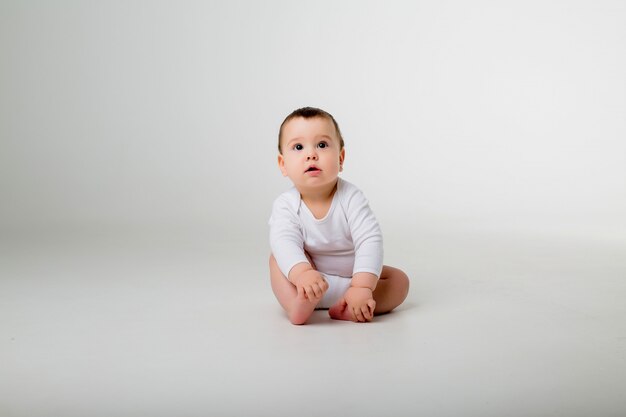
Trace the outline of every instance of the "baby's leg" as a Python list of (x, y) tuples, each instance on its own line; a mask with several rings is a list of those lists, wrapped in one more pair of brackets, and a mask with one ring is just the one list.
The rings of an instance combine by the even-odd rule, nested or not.
[(409, 289), (409, 280), (407, 275), (401, 270), (390, 266), (384, 265), (377, 285), (373, 293), (374, 300), (376, 301), (375, 315), (388, 313), (401, 304), (407, 297)]
[[(388, 313), (401, 304), (406, 298), (408, 294), (409, 284), (409, 280), (406, 274), (402, 271), (396, 268), (390, 267), (385, 265), (382, 270), (380, 278), (373, 293), (373, 297), (376, 303), (374, 314), (377, 315)], [(341, 300), (329, 309), (329, 314), (333, 319), (340, 320), (353, 320), (352, 316)]]
[[(281, 271), (273, 255), (271, 255), (269, 260), (271, 284), (273, 292), (281, 305), (286, 312), (291, 323), (299, 325), (305, 323), (312, 314), (320, 300), (311, 300), (304, 298), (298, 296), (296, 286), (289, 281)], [(310, 258), (311, 265), (315, 268)]]

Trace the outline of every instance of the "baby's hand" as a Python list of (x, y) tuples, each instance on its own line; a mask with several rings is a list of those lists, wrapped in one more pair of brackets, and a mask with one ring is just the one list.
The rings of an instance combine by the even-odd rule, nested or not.
[(354, 321), (362, 322), (369, 321), (373, 319), (376, 303), (373, 297), (373, 293), (370, 288), (350, 287), (344, 295), (345, 302), (347, 306), (346, 307), (352, 316)]
[(328, 288), (328, 284), (319, 272), (313, 269), (309, 269), (301, 273), (294, 279), (293, 284), (296, 285), (298, 298), (312, 301), (321, 299)]

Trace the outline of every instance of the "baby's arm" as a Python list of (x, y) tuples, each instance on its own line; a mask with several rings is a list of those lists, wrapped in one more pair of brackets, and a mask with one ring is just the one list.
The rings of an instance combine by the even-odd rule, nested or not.
[(348, 221), (355, 246), (355, 257), (354, 270), (351, 285), (345, 296), (347, 307), (355, 321), (371, 321), (373, 317), (376, 303), (373, 297), (373, 292), (376, 287), (382, 267), (383, 250), (382, 241), (382, 234), (375, 216), (362, 192), (354, 187), (349, 194), (347, 207)]
[(378, 277), (372, 273), (364, 272), (358, 272), (353, 275), (351, 285), (353, 287), (363, 288), (367, 288), (374, 291), (378, 282)]
[[(270, 243), (272, 252), (281, 271), (297, 289), (297, 297), (302, 300), (315, 300), (320, 298), (328, 287), (328, 285), (319, 272), (314, 269), (304, 250), (304, 239), (297, 215), (288, 194), (283, 194), (274, 202), (270, 224)], [(298, 199), (299, 196), (292, 196)]]
[(315, 300), (321, 299), (324, 293), (328, 288), (328, 284), (319, 272), (312, 268), (312, 266), (307, 262), (301, 262), (292, 268), (289, 273), (288, 280), (296, 286), (298, 298), (302, 299)]

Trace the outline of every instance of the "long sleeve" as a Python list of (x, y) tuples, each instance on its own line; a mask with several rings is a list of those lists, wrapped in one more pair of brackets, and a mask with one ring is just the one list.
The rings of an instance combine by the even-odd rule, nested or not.
[(379, 277), (382, 270), (383, 262), (383, 242), (381, 230), (374, 214), (370, 208), (367, 200), (362, 192), (355, 187), (350, 187), (352, 188), (347, 194), (347, 210), (348, 222), (354, 245), (355, 255), (353, 274), (359, 272), (367, 272), (372, 273)]
[(297, 218), (297, 214), (294, 209), (289, 203), (288, 196), (282, 194), (273, 204), (271, 217), (269, 221), (270, 229), (270, 247), (280, 269), (287, 278), (291, 269), (297, 264), (303, 262), (309, 262), (304, 252), (304, 239), (302, 230)]

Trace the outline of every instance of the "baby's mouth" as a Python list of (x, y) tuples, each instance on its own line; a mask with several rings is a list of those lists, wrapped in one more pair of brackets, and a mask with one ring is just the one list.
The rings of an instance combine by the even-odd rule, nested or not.
[(308, 168), (305, 172), (321, 171), (320, 170), (320, 169), (314, 166), (312, 166)]

